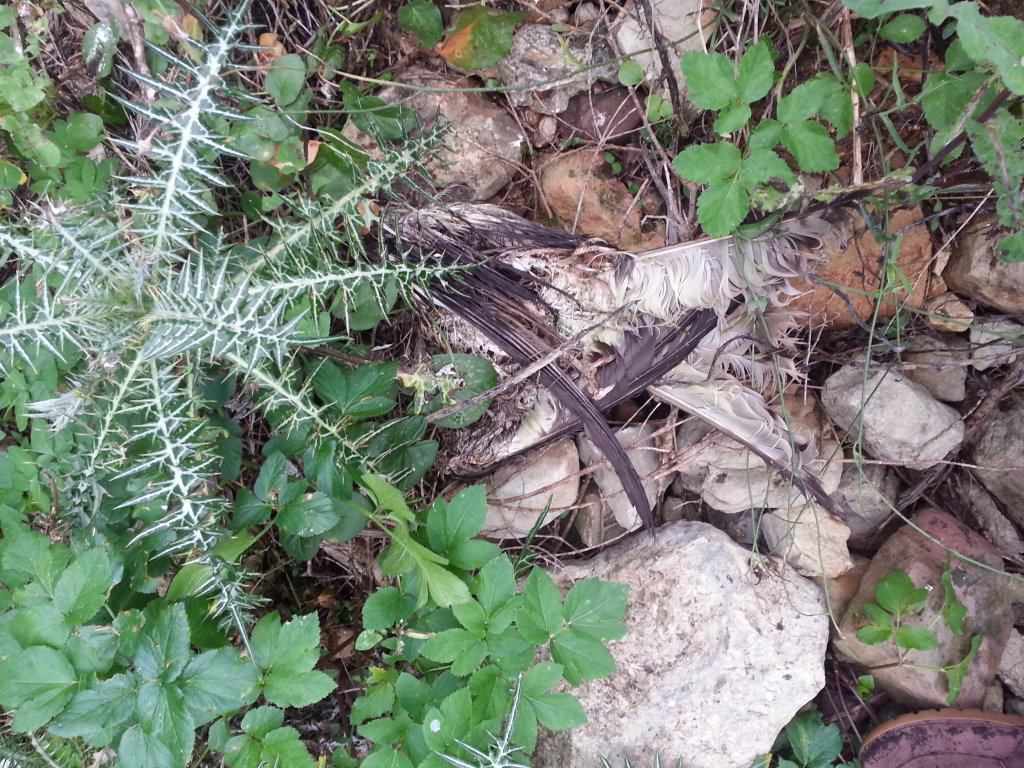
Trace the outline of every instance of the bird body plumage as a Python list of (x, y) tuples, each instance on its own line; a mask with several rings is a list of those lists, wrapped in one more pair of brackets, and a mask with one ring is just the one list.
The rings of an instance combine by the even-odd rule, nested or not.
[(600, 412), (646, 388), (651, 395), (705, 421), (747, 446), (767, 463), (786, 473), (806, 495), (829, 504), (815, 476), (805, 469), (801, 449), (781, 419), (769, 410), (763, 392), (775, 393), (799, 374), (791, 359), (774, 353), (793, 347), (798, 318), (786, 308), (787, 299), (799, 292), (790, 281), (808, 275), (815, 258), (831, 240), (842, 241), (844, 216), (811, 215), (783, 223), (756, 239), (718, 238), (671, 246), (641, 254), (630, 254), (529, 221), (496, 206), (459, 204), (443, 208), (395, 212), (384, 220), (398, 247), (444, 264), (465, 266), (459, 277), (428, 288), (430, 299), (482, 334), (494, 345), (493, 356), (505, 356), (516, 365), (528, 365), (568, 338), (588, 330), (576, 355), (578, 373), (557, 364), (544, 367), (538, 376), (543, 391), (518, 431), (500, 445), (489, 445), (494, 462), (582, 426), (619, 474), (628, 497), (646, 526), (654, 522), (640, 479)]

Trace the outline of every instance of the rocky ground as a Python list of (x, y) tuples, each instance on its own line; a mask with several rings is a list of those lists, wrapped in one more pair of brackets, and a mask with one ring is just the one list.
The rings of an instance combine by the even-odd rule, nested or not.
[[(837, 505), (831, 512), (806, 499), (737, 442), (669, 409), (645, 409), (641, 402), (614, 417), (662, 523), (654, 537), (626, 533), (640, 524), (619, 483), (585, 438), (560, 440), (489, 476), (490, 530), (497, 537), (523, 537), (546, 507), (551, 523), (540, 534), (563, 563), (566, 581), (594, 575), (630, 584), (629, 635), (614, 646), (619, 673), (581, 690), (590, 725), (543, 741), (537, 765), (585, 765), (658, 751), (697, 768), (747, 767), (801, 708), (813, 703), (856, 742), (872, 725), (902, 711), (948, 705), (951, 669), (965, 661), (954, 706), (1024, 714), (1024, 637), (1018, 629), (1024, 518), (1024, 395), (1020, 394), (1024, 264), (1006, 264), (998, 255), (999, 226), (980, 209), (949, 232), (928, 227), (926, 210), (918, 206), (889, 212), (888, 228), (902, 237), (896, 254), (855, 214), (847, 239), (824, 255), (790, 306), (804, 313), (806, 384), (789, 388), (776, 408), (815, 449), (815, 470)], [(398, 75), (399, 82), (433, 89), (412, 99), (421, 120), (452, 123), (436, 176), (440, 184), (458, 188), (463, 199), (531, 209), (540, 220), (638, 253), (692, 236), (693, 208), (664, 193), (665, 162), (640, 141), (646, 119), (634, 93), (616, 83), (616, 67), (600, 65), (611, 53), (641, 49), (647, 26), (629, 15), (609, 32), (606, 15), (593, 4), (539, 0), (502, 63), (484, 73), (511, 89), (508, 99), (449, 89), (470, 83), (456, 74), (414, 65)], [(902, 648), (891, 641), (867, 645), (857, 632), (871, 621), (864, 604), (886, 603), (876, 587), (895, 571), (903, 571), (933, 599), (889, 622), (931, 628), (938, 646)], [(696, 18), (689, 3), (653, 2), (659, 23), (674, 39), (688, 36)], [(884, 275), (895, 268), (903, 276), (898, 288), (880, 297)], [(949, 619), (952, 597), (967, 608), (963, 628)], [(650, 70), (661, 66), (657, 57), (637, 58)]]

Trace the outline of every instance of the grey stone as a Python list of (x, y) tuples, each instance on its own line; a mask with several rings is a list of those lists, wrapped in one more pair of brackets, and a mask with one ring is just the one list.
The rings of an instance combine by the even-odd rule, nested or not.
[(862, 365), (846, 365), (828, 378), (823, 388), (822, 403), (831, 420), (842, 430), (850, 432), (853, 437), (860, 435), (864, 449), (874, 458), (923, 470), (936, 464), (958, 447), (963, 439), (964, 425), (958, 413), (950, 407), (936, 400), (923, 386), (911, 381), (897, 371), (870, 367), (866, 372)]
[[(667, 48), (671, 65), (671, 75), (676, 78), (680, 89), (685, 91), (685, 84), (680, 65), (682, 54), (688, 50), (703, 51), (705, 42), (711, 36), (714, 14), (708, 10), (713, 6), (708, 0), (651, 0), (651, 7), (655, 25)], [(661, 74), (662, 64), (641, 5), (637, 3), (629, 14), (624, 15), (620, 24), (615, 30), (616, 41), (623, 55), (633, 58), (644, 70), (649, 83), (657, 82)]]
[(890, 468), (879, 464), (866, 463), (859, 466), (852, 462), (844, 465), (839, 487), (832, 495), (840, 510), (840, 516), (850, 529), (850, 545), (858, 547), (869, 546), (878, 542), (873, 541), (879, 529), (893, 513), (899, 488), (898, 478)]
[(547, 524), (575, 503), (580, 491), (580, 469), (578, 452), (572, 439), (565, 438), (510, 460), (497, 469), (486, 481), (487, 497), (487, 510), (482, 534), (498, 538), (521, 538), (527, 535), (545, 508), (550, 505), (543, 524)]
[(971, 513), (977, 520), (986, 538), (1006, 556), (1019, 556), (1024, 553), (1024, 542), (1017, 528), (1006, 515), (1001, 512), (997, 504), (981, 484), (967, 476), (957, 485)]
[(931, 336), (921, 334), (910, 338), (910, 350), (903, 356), (905, 376), (925, 387), (935, 398), (948, 402), (959, 402), (966, 397), (967, 368), (970, 361), (969, 344), (962, 336), (953, 334), (942, 334)]
[(1007, 514), (1019, 525), (1024, 525), (1024, 396), (1016, 395), (1001, 402), (983, 425), (973, 443), (970, 453), (973, 464), (972, 473), (1002, 505)]
[[(375, 95), (389, 103), (404, 102), (415, 111), (421, 125), (425, 128), (440, 123), (449, 125), (442, 147), (438, 147), (436, 158), (429, 159), (426, 164), (439, 187), (458, 186), (467, 188), (470, 201), (482, 201), (490, 198), (511, 181), (521, 159), (526, 137), (519, 125), (502, 109), (478, 93), (467, 92), (458, 84), (426, 70), (411, 67), (397, 79), (402, 84), (420, 86), (411, 94), (408, 88), (385, 87)], [(343, 133), (378, 158), (380, 153), (370, 139), (350, 123)]]
[(1019, 631), (1015, 629), (1010, 632), (1009, 638), (1004, 648), (997, 674), (1000, 679), (1015, 696), (1024, 698), (1024, 635)]
[(1010, 320), (997, 318), (985, 318), (975, 322), (970, 329), (971, 354), (973, 367), (979, 371), (1014, 362), (1024, 351), (1024, 326)]
[(541, 114), (556, 115), (565, 110), (571, 97), (587, 90), (598, 80), (615, 83), (618, 69), (613, 53), (599, 38), (583, 37), (556, 32), (551, 26), (535, 24), (522, 26), (514, 35), (511, 50), (497, 65), (498, 77), (508, 89), (508, 98), (515, 106), (527, 106)]
[(568, 582), (592, 576), (629, 584), (628, 635), (610, 645), (618, 670), (609, 679), (586, 681), (573, 691), (580, 699), (590, 722), (569, 732), (542, 732), (534, 759), (537, 768), (599, 766), (602, 756), (618, 767), (628, 758), (633, 765), (649, 767), (658, 751), (663, 764), (672, 765), (681, 758), (688, 768), (748, 768), (755, 757), (770, 750), (779, 731), (823, 687), (828, 625), (821, 589), (783, 564), (778, 572), (752, 564), (750, 553), (707, 524), (680, 521), (660, 528), (657, 537), (634, 536), (587, 562), (564, 569)]
[(1004, 260), (998, 246), (999, 241), (1010, 233), (993, 217), (984, 219), (960, 234), (942, 275), (944, 281), (951, 290), (1007, 313), (1018, 313), (1024, 311), (1024, 263), (1011, 263)]
[(766, 512), (761, 518), (760, 527), (772, 554), (783, 558), (801, 574), (811, 577), (836, 578), (851, 569), (853, 564), (847, 544), (850, 534), (848, 526), (815, 503), (809, 503), (801, 508), (785, 511)]

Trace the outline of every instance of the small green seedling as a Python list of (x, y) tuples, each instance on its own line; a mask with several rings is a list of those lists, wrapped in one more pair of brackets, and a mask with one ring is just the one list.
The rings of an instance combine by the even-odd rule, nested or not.
[[(905, 664), (910, 651), (931, 651), (939, 646), (938, 639), (932, 629), (939, 620), (945, 621), (954, 636), (963, 636), (966, 616), (966, 606), (957, 600), (953, 587), (951, 570), (944, 571), (941, 578), (943, 589), (942, 604), (938, 613), (927, 627), (907, 620), (923, 611), (931, 595), (928, 589), (916, 586), (905, 571), (895, 570), (876, 584), (875, 594), (877, 602), (864, 604), (860, 609), (866, 620), (856, 632), (858, 641), (870, 645), (877, 645), (892, 640), (897, 650), (898, 664)], [(940, 671), (946, 677), (949, 690), (947, 703), (952, 704), (960, 693), (967, 671), (980, 646), (980, 634), (972, 637), (968, 653), (958, 664), (942, 667), (911, 665), (916, 668)]]

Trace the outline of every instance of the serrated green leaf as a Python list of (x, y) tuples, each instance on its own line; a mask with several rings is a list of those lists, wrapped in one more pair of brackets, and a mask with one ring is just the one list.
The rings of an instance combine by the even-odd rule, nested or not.
[(707, 53), (695, 51), (686, 51), (681, 58), (681, 66), (684, 76), (689, 100), (698, 108), (716, 110), (722, 109), (740, 96), (733, 63), (728, 57), (719, 53)]
[(368, 686), (366, 692), (355, 701), (351, 709), (350, 723), (354, 726), (371, 719), (379, 717), (392, 710), (395, 700), (395, 691), (394, 684), (388, 680), (374, 681)]
[(521, 695), (527, 698), (538, 696), (549, 691), (562, 681), (563, 666), (553, 662), (540, 662), (532, 667), (522, 678), (521, 687)]
[(184, 763), (177, 760), (175, 756), (164, 742), (161, 735), (145, 731), (138, 725), (133, 725), (124, 732), (118, 745), (117, 752), (120, 764), (128, 765), (147, 766), (147, 768), (180, 768)]
[(480, 604), (490, 617), (498, 611), (516, 597), (516, 586), (514, 569), (507, 555), (502, 555), (493, 559), (481, 568), (477, 576), (477, 582), (475, 593)]
[(791, 185), (796, 183), (796, 178), (786, 162), (776, 153), (769, 149), (753, 149), (744, 160), (740, 175), (740, 181), (749, 188), (757, 184), (779, 179), (786, 183)]
[(582, 706), (576, 697), (568, 693), (552, 693), (530, 697), (528, 702), (540, 724), (553, 731), (566, 730), (578, 727), (587, 723), (587, 717)]
[(415, 521), (415, 516), (406, 504), (404, 495), (383, 477), (375, 474), (367, 473), (360, 480), (360, 484), (371, 496), (378, 506), (401, 521), (410, 522)]
[(572, 685), (579, 685), (582, 679), (599, 679), (613, 674), (616, 668), (613, 656), (604, 644), (573, 630), (564, 630), (551, 640), (550, 647), (552, 658), (563, 666), (563, 676)]
[(420, 46), (427, 49), (433, 48), (440, 40), (444, 32), (442, 16), (437, 6), (426, 0), (412, 0), (398, 9), (397, 18), (400, 28), (405, 31), (414, 33)]
[(912, 625), (901, 625), (894, 631), (894, 641), (897, 646), (904, 649), (925, 651), (937, 648), (939, 644), (934, 634), (926, 628)]
[(752, 152), (762, 149), (770, 149), (776, 146), (779, 142), (782, 132), (782, 125), (779, 121), (772, 119), (768, 119), (759, 123), (751, 132), (748, 142), (748, 151)]
[(438, 499), (429, 511), (427, 519), (427, 534), (432, 550), (445, 555), (456, 543), (472, 539), (482, 528), (486, 513), (486, 495), (483, 485), (476, 485), (462, 490), (446, 504), (443, 499)]
[(878, 605), (893, 615), (900, 615), (912, 600), (917, 589), (907, 573), (902, 570), (894, 570), (876, 584), (875, 594)]
[(784, 729), (788, 743), (798, 764), (810, 768), (826, 768), (832, 765), (841, 752), (843, 744), (841, 734), (837, 725), (831, 724), (827, 726), (823, 724), (820, 712), (811, 710), (797, 715)]
[(627, 606), (628, 588), (626, 584), (601, 581), (595, 578), (587, 578), (577, 582), (569, 591), (564, 602), (563, 615), (566, 625), (577, 632), (599, 641), (606, 641), (618, 639), (624, 636), (627, 630), (624, 620)]
[(751, 110), (749, 106), (745, 104), (732, 104), (723, 109), (719, 114), (715, 121), (713, 129), (716, 134), (721, 135), (728, 135), (742, 129), (747, 124), (751, 117)]
[(369, 630), (381, 630), (386, 629), (408, 618), (412, 615), (415, 605), (413, 598), (403, 593), (395, 587), (385, 587), (371, 594), (362, 607), (363, 628)]
[(930, 7), (934, 5), (945, 4), (943, 0), (938, 1), (934, 0), (844, 0), (844, 4), (851, 10), (866, 19), (872, 19), (885, 14), (906, 10), (910, 10)]
[(739, 64), (737, 76), (738, 99), (743, 103), (750, 104), (759, 100), (768, 94), (773, 83), (774, 73), (774, 65), (769, 47), (764, 42), (759, 42), (747, 48)]
[(180, 603), (169, 604), (161, 602), (154, 602), (145, 611), (146, 621), (133, 658), (136, 669), (143, 678), (168, 682), (175, 680), (182, 672), (192, 655), (189, 640), (189, 628), (184, 606)]
[[(302, 493), (301, 497), (282, 506), (274, 520), (284, 533), (294, 536), (309, 537), (319, 535), (333, 528), (339, 521), (334, 500), (320, 491)], [(303, 484), (291, 483), (298, 486), (302, 489)]]
[(982, 16), (978, 3), (960, 2), (948, 7), (948, 11), (957, 21), (957, 34), (965, 52), (974, 61), (991, 65), (999, 74), (1008, 90), (1019, 96), (1024, 94), (1024, 68), (1020, 65), (1024, 57), (1024, 21), (1011, 16), (990, 17)]
[(628, 87), (632, 87), (641, 84), (645, 78), (645, 74), (643, 69), (637, 62), (632, 59), (626, 59), (621, 64), (618, 71), (618, 80), (621, 85)]
[(19, 733), (25, 733), (39, 729), (62, 711), (74, 695), (78, 680), (72, 667), (64, 656), (51, 648), (37, 646), (20, 651), (0, 664), (0, 706), (15, 714), (10, 728)]
[(296, 54), (287, 54), (274, 59), (265, 77), (265, 87), (267, 91), (279, 107), (285, 107), (297, 100), (305, 87), (306, 74), (305, 65), (301, 57)]
[(830, 137), (824, 125), (814, 121), (807, 120), (785, 125), (780, 139), (788, 151), (796, 158), (798, 166), (806, 172), (820, 172), (834, 170), (839, 167), (839, 157), (836, 151), (834, 140)]
[(534, 568), (529, 575), (522, 596), (522, 602), (517, 617), (517, 622), (524, 639), (539, 645), (545, 643), (563, 628), (564, 622), (562, 611), (563, 605), (560, 592), (547, 572), (540, 568)]
[[(461, 386), (450, 393), (456, 402), (462, 402), (485, 392), (496, 386), (498, 377), (495, 368), (488, 360), (475, 355), (452, 353), (433, 356), (431, 367), (434, 373), (451, 370), (457, 374), (461, 381)], [(469, 426), (481, 418), (490, 406), (490, 399), (464, 409), (434, 422), (439, 426), (452, 429)], [(423, 412), (428, 415), (444, 405), (440, 399), (434, 399)]]
[(185, 696), (186, 704), (196, 727), (200, 726), (222, 715), (232, 713), (253, 702), (257, 695), (258, 674), (252, 663), (241, 658), (237, 650), (233, 648), (222, 648), (200, 653), (190, 661), (177, 682)]
[(209, 564), (195, 562), (197, 563), (188, 563), (181, 567), (172, 580), (165, 595), (165, 599), (172, 603), (200, 594), (208, 588), (214, 578), (213, 569)]
[[(144, 734), (155, 737), (170, 752), (174, 766), (186, 766), (193, 749), (195, 740), (195, 725), (184, 701), (184, 697), (180, 689), (174, 684), (165, 685), (158, 681), (143, 681), (139, 687), (136, 705), (136, 713), (139, 725)], [(129, 728), (126, 735), (133, 729)]]
[(868, 645), (876, 645), (887, 641), (892, 635), (892, 631), (891, 627), (881, 626), (872, 624), (859, 628), (856, 633), (857, 639), (861, 642)]
[(967, 610), (965, 605), (958, 601), (952, 582), (951, 572), (947, 570), (942, 573), (942, 582), (944, 589), (943, 602), (940, 613), (954, 635), (958, 637), (964, 635), (964, 621), (966, 617)]
[(778, 120), (785, 125), (790, 125), (803, 122), (819, 114), (822, 107), (840, 86), (833, 77), (816, 77), (797, 86), (780, 100), (777, 111)]
[(684, 178), (699, 184), (710, 184), (733, 177), (739, 171), (742, 161), (740, 149), (728, 142), (718, 142), (714, 144), (702, 144), (689, 147), (679, 154), (672, 162), (676, 169)]
[(477, 6), (460, 11), (456, 16), (453, 28), (438, 50), (442, 57), (452, 65), (468, 69), (480, 69), (496, 63), (506, 56), (511, 49), (514, 29), (523, 18), (522, 14), (504, 12), (482, 6)]
[(360, 762), (360, 768), (413, 768), (413, 765), (407, 756), (392, 747), (386, 747), (379, 750), (375, 750)]
[(743, 185), (737, 178), (714, 182), (706, 188), (698, 200), (698, 218), (705, 233), (710, 237), (724, 236), (734, 232), (749, 212), (750, 205), (749, 196)]
[(301, 664), (285, 662), (274, 666), (264, 677), (263, 694), (268, 701), (280, 707), (304, 707), (325, 699), (337, 686), (333, 679), (326, 674), (317, 670), (310, 671)]
[(107, 679), (94, 682), (91, 686), (75, 694), (69, 705), (49, 728), (51, 734), (65, 738), (81, 737), (92, 746), (101, 746), (108, 731), (115, 730), (129, 722), (134, 713), (138, 687), (141, 682), (134, 673), (122, 673)]
[(270, 766), (279, 766), (283, 768), (314, 768), (316, 764), (301, 739), (298, 731), (294, 728), (286, 726), (273, 730), (262, 739), (261, 765)]
[(276, 707), (262, 706), (248, 711), (241, 722), (242, 731), (257, 738), (261, 738), (283, 724), (284, 718), (284, 712)]

